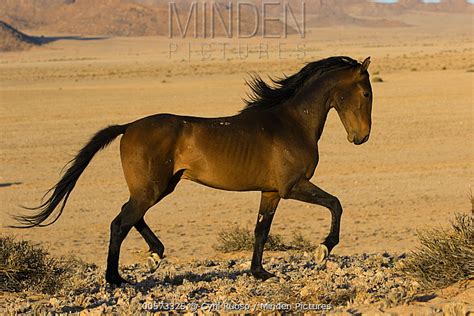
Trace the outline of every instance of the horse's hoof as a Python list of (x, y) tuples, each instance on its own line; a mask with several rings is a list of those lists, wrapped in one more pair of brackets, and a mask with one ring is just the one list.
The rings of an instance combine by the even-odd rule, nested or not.
[(315, 255), (316, 256), (314, 256), (317, 263), (321, 263), (320, 264), (325, 262), (329, 255), (329, 251), (327, 247), (323, 244), (320, 244), (316, 250)]
[(109, 276), (111, 277), (106, 276), (106, 282), (111, 285), (116, 287), (120, 287), (123, 285), (130, 284), (130, 282), (122, 278), (122, 277), (118, 275), (116, 276)]
[(274, 278), (275, 276), (275, 275), (263, 269), (258, 269), (260, 270), (252, 271), (252, 275), (257, 279), (260, 280), (265, 281), (271, 278)]
[(153, 272), (157, 270), (161, 264), (162, 260), (157, 253), (151, 253), (147, 260), (147, 264), (150, 271), (151, 272)]

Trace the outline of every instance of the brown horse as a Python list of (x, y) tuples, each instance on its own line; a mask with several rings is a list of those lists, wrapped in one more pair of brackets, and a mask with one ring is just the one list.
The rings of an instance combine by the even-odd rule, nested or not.
[[(255, 230), (255, 243), (250, 272), (257, 278), (264, 280), (274, 276), (262, 267), (263, 250), (278, 203), (282, 199), (293, 199), (327, 207), (332, 215), (330, 232), (317, 251), (318, 260), (323, 261), (338, 243), (342, 208), (338, 199), (310, 182), (318, 162), (318, 145), (329, 110), (335, 108), (347, 132), (349, 142), (359, 145), (368, 140), (371, 128), (372, 91), (367, 69), (370, 63), (370, 58), (360, 63), (348, 57), (331, 57), (306, 64), (297, 74), (278, 80), (273, 80), (273, 85), (267, 84), (258, 76), (249, 84), (253, 92), (243, 110), (233, 117), (205, 118), (159, 114), (143, 118), (128, 124), (110, 126), (100, 131), (80, 150), (59, 182), (52, 188), (50, 197), (36, 209), (40, 211), (34, 215), (16, 217), (24, 227), (45, 226), (54, 223), (62, 213), (68, 198), (80, 176), (96, 153), (122, 134), (120, 149), (123, 170), (130, 194), (128, 202), (123, 205), (120, 214), (111, 222), (110, 241), (106, 274), (106, 281), (115, 285), (126, 282), (118, 273), (120, 246), (132, 227), (136, 228), (148, 244), (151, 252), (163, 258), (164, 246), (143, 220), (147, 210), (173, 191), (181, 179), (188, 179), (213, 188), (235, 191), (261, 191), (261, 202)], [(52, 221), (46, 222), (56, 208), (58, 212)]]

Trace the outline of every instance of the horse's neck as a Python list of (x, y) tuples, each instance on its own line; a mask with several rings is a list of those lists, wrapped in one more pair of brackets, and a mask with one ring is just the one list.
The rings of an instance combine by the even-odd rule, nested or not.
[(320, 104), (320, 106), (316, 112), (317, 112), (315, 116), (316, 128), (315, 136), (317, 141), (319, 140), (323, 132), (324, 127), (326, 122), (330, 107), (327, 103), (328, 102), (323, 102), (325, 103)]
[(296, 122), (294, 123), (302, 127), (307, 137), (313, 139), (317, 142), (321, 137), (330, 107), (329, 101), (330, 95), (330, 87), (318, 87), (311, 89), (305, 89), (308, 91), (303, 91), (297, 95), (290, 101), (285, 103), (281, 108), (281, 110), (287, 112)]

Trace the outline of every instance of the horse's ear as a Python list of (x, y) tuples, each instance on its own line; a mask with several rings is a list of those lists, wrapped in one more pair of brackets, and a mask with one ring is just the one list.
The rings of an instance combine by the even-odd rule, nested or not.
[(370, 60), (370, 56), (366, 58), (363, 62), (361, 66), (360, 72), (361, 74), (366, 72), (369, 66), (371, 61)]

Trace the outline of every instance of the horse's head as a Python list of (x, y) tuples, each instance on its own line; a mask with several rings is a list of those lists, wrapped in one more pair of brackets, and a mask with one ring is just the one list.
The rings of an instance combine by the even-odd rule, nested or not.
[(345, 77), (337, 83), (332, 96), (332, 105), (336, 110), (346, 130), (348, 141), (358, 145), (362, 144), (368, 140), (371, 129), (372, 91), (368, 71), (367, 72), (370, 62), (370, 56), (363, 63), (350, 70), (350, 75)]

